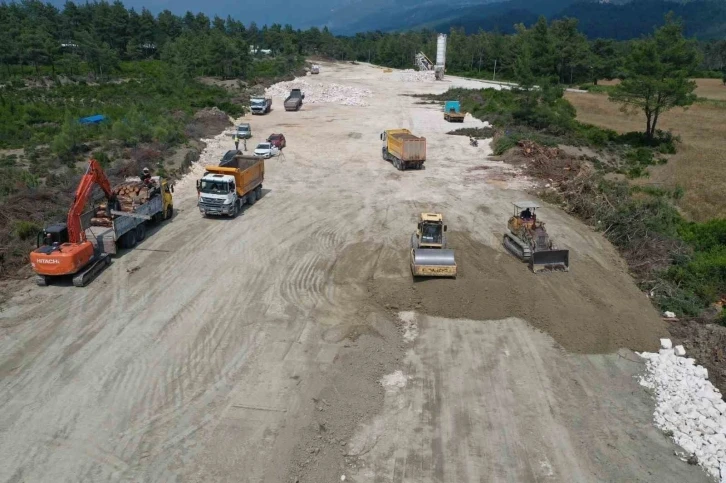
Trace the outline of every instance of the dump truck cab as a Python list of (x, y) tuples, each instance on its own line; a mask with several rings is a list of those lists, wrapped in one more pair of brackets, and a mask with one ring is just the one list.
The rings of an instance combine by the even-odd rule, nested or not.
[(198, 189), (200, 196), (200, 210), (205, 213), (225, 215), (229, 215), (233, 212), (237, 199), (235, 180), (233, 175), (206, 173), (198, 183)]

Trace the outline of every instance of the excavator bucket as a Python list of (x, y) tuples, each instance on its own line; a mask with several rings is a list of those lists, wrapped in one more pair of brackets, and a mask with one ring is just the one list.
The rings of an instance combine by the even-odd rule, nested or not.
[(530, 267), (535, 274), (542, 271), (569, 271), (569, 250), (545, 250), (533, 252), (530, 259)]
[(457, 267), (453, 250), (445, 249), (429, 249), (411, 248), (411, 270), (414, 277), (456, 277), (457, 271)]

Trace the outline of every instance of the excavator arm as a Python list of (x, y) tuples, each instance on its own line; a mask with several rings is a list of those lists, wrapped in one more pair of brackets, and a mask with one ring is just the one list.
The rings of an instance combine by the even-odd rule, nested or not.
[(100, 186), (109, 202), (114, 199), (114, 195), (110, 183), (101, 166), (95, 159), (90, 159), (88, 167), (86, 172), (81, 179), (76, 191), (73, 203), (69, 211), (67, 219), (67, 224), (69, 239), (70, 243), (79, 243), (87, 240), (81, 225), (81, 215), (92, 191), (94, 184)]

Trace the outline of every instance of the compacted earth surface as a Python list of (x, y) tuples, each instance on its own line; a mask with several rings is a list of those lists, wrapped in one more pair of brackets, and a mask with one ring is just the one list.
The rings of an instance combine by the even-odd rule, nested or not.
[[(198, 165), (175, 188), (175, 215), (132, 250), (122, 253), (94, 282), (81, 290), (66, 282), (43, 288), (20, 281), (0, 314), (0, 481), (201, 481), (298, 482), (367, 481), (373, 482), (472, 481), (708, 481), (704, 472), (674, 457), (675, 446), (651, 424), (654, 402), (636, 380), (644, 364), (633, 351), (653, 351), (668, 329), (631, 280), (615, 250), (597, 233), (557, 209), (545, 206), (539, 213), (558, 244), (570, 250), (571, 272), (535, 275), (503, 249), (501, 241), (514, 201), (527, 200), (531, 183), (511, 166), (489, 159), (488, 141), (471, 148), (466, 137), (444, 134), (456, 127), (444, 122), (440, 106), (420, 104), (408, 94), (439, 93), (453, 85), (482, 86), (468, 80), (409, 82), (369, 65), (323, 64), (321, 74), (304, 80), (322, 93), (297, 112), (286, 112), (276, 96), (271, 114), (245, 118), (255, 133), (248, 149), (274, 131), (286, 134), (284, 154), (266, 161), (263, 197), (235, 219), (202, 218), (196, 206), (195, 179), (234, 145), (225, 133), (208, 140)], [(412, 280), (408, 263), (410, 236), (421, 211), (443, 212), (460, 271), (456, 280)], [(402, 127), (427, 138), (428, 156), (424, 170), (399, 172), (381, 158), (381, 130)], [(467, 117), (463, 127), (479, 127), (482, 122)]]

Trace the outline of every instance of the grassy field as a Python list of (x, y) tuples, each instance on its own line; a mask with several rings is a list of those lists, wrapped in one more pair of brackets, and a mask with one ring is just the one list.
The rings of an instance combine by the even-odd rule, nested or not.
[[(663, 115), (659, 125), (661, 129), (670, 130), (681, 138), (682, 142), (678, 147), (678, 151), (666, 165), (649, 167), (650, 177), (639, 182), (668, 188), (683, 187), (686, 193), (680, 201), (680, 207), (686, 216), (695, 221), (703, 221), (716, 217), (726, 217), (726, 170), (723, 165), (726, 160), (726, 106), (716, 103), (699, 103), (686, 110), (673, 110)], [(618, 105), (610, 102), (605, 94), (566, 93), (566, 98), (577, 108), (577, 120), (622, 132), (643, 131), (645, 127), (644, 117), (640, 115), (627, 115), (621, 112)], [(699, 79), (698, 95), (718, 100), (726, 98), (726, 87), (719, 86), (721, 80)]]

